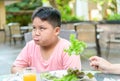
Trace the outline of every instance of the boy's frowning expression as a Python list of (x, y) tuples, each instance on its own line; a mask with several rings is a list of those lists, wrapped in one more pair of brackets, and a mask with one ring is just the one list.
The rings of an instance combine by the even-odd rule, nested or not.
[(33, 21), (33, 30), (32, 34), (33, 36), (33, 40), (34, 40), (36, 44), (43, 46), (52, 45), (50, 44), (54, 43), (55, 39), (56, 41), (57, 36), (59, 33), (60, 28), (59, 27), (55, 27), (55, 29), (49, 22), (45, 21), (42, 21), (39, 17), (35, 17)]

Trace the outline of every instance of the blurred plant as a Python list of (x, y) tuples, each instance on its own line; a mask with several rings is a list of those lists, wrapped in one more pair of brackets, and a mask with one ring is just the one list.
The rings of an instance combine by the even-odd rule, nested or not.
[(22, 25), (29, 25), (27, 24), (31, 22), (31, 18), (32, 12), (36, 7), (42, 6), (42, 4), (41, 0), (23, 0), (20, 2), (16, 3), (6, 6), (6, 10), (7, 14), (6, 17), (7, 15), (6, 19), (7, 23), (14, 22), (19, 22), (21, 26)]
[(107, 15), (108, 15), (110, 14), (106, 11), (109, 10), (112, 14), (116, 14), (117, 12), (117, 1), (115, 0), (90, 0), (96, 3), (97, 4), (101, 5), (102, 9), (101, 13), (103, 17), (103, 19), (106, 19)]
[[(115, 0), (107, 0), (107, 3), (110, 3), (106, 5), (108, 6), (107, 7), (108, 10), (112, 12), (111, 13), (107, 13), (107, 16), (104, 17), (105, 20), (120, 20), (120, 14), (117, 14), (117, 1)], [(102, 6), (105, 2), (106, 1), (103, 1)]]
[[(75, 16), (76, 15), (72, 13), (72, 10), (69, 5), (70, 2), (74, 0), (61, 0), (63, 1), (59, 0), (49, 0), (49, 3), (54, 7), (58, 9), (61, 13), (62, 18), (62, 22), (66, 22), (75, 21), (83, 20), (83, 17), (79, 17)], [(47, 0), (43, 0), (45, 1)]]
[(108, 15), (106, 19), (107, 20), (120, 20), (120, 14), (114, 13), (116, 14)]
[(8, 14), (6, 20), (7, 18), (7, 23), (14, 22), (19, 22), (21, 26), (22, 25), (23, 26), (28, 25), (29, 22), (30, 24), (31, 20), (31, 14), (19, 14), (21, 15)]
[(114, 14), (118, 13), (117, 12), (117, 4), (116, 0), (112, 0), (110, 5), (108, 7), (109, 10)]
[[(16, 3), (6, 6), (6, 10), (9, 12), (14, 12), (22, 10), (33, 10), (37, 7), (42, 6), (42, 4), (41, 0), (23, 0), (20, 2)], [(14, 9), (15, 9), (15, 10), (14, 11)]]

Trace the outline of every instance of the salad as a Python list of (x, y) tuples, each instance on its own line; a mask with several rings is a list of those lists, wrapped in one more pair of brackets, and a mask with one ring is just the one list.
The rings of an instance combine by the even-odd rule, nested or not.
[(72, 54), (78, 55), (82, 53), (87, 46), (85, 42), (77, 40), (75, 37), (75, 35), (71, 34), (70, 36), (70, 40), (71, 44), (68, 49), (64, 49), (64, 51), (70, 55), (74, 55)]
[(61, 71), (59, 71), (59, 73), (57, 73), (56, 74), (53, 70), (54, 73), (48, 72), (41, 73), (40, 77), (42, 78), (42, 81), (88, 81), (93, 78), (94, 78), (94, 75), (91, 73), (86, 73), (82, 71), (77, 70), (79, 69), (74, 69), (70, 68), (66, 71), (66, 74), (65, 71), (62, 75), (63, 76), (56, 76), (60, 73), (60, 75), (61, 73), (60, 72), (63, 72)]

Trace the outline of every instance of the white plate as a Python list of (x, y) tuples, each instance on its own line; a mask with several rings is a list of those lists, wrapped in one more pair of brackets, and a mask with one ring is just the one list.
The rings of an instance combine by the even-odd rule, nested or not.
[(60, 77), (60, 78), (65, 75), (67, 74), (67, 70), (58, 70), (56, 71), (50, 71), (49, 73), (53, 76)]
[[(50, 73), (51, 76), (55, 76), (60, 78), (67, 74), (67, 70), (59, 70), (55, 71), (51, 71), (47, 73)], [(91, 79), (88, 78), (88, 76), (84, 76), (84, 78), (78, 81), (83, 81), (81, 80), (85, 79), (85, 81), (97, 81), (95, 78), (95, 77)], [(92, 73), (93, 75), (97, 72), (88, 71), (84, 71), (85, 74), (93, 72)], [(48, 80), (44, 78), (42, 78), (46, 81), (51, 81), (53, 80)]]

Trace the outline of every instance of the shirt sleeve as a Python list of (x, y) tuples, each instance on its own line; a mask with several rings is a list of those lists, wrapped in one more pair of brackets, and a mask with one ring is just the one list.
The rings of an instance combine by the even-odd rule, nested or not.
[(13, 66), (22, 67), (28, 67), (29, 65), (29, 61), (30, 63), (29, 58), (28, 51), (29, 45), (27, 43), (26, 46), (25, 46), (17, 57), (13, 64)]

